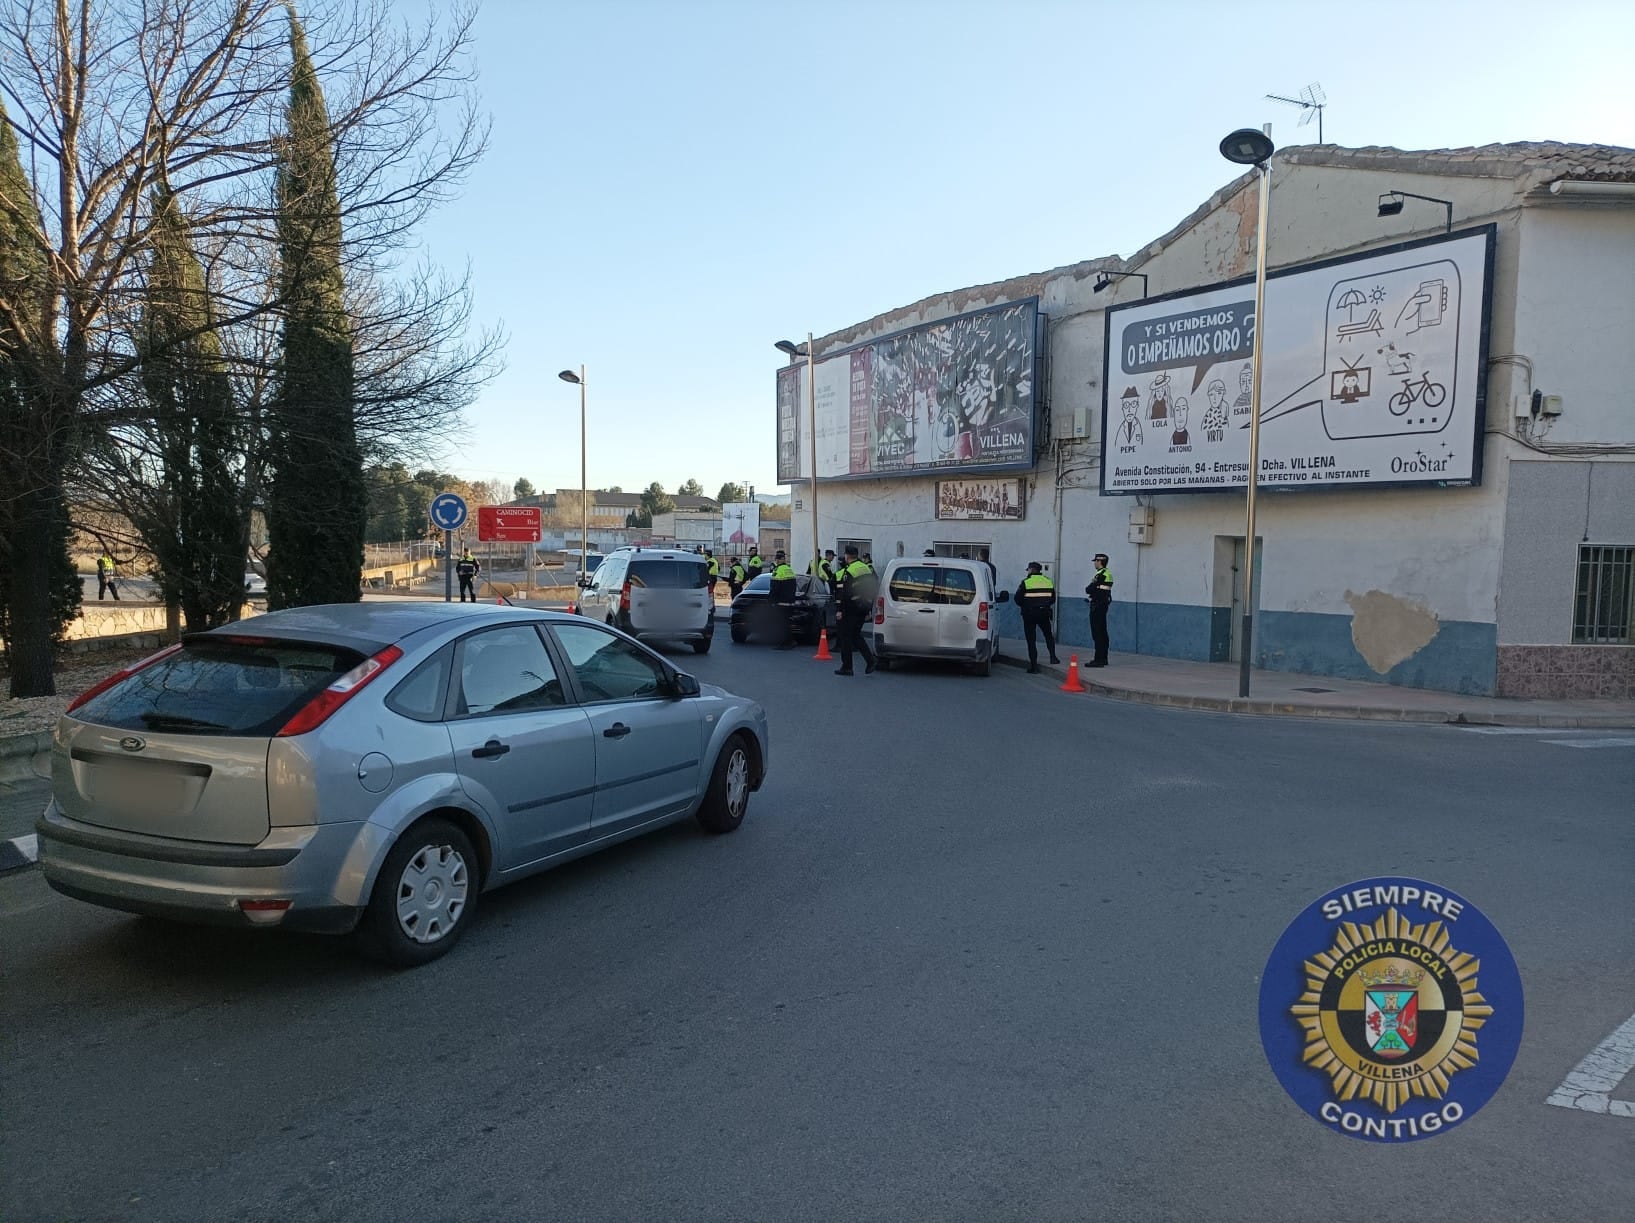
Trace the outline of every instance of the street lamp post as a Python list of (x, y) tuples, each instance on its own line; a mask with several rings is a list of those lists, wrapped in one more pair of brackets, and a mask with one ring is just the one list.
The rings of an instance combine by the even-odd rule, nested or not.
[(776, 342), (775, 347), (793, 358), (804, 354), (807, 363), (808, 423), (810, 434), (810, 482), (811, 518), (813, 535), (811, 572), (814, 577), (818, 574), (821, 555), (818, 509), (815, 400), (815, 347), (813, 334), (809, 333), (805, 345), (798, 345), (786, 340)]
[(1259, 195), (1256, 256), (1255, 313), (1252, 346), (1252, 385), (1246, 505), (1244, 583), (1239, 685), (1239, 698), (1249, 697), (1253, 644), (1252, 632), (1255, 598), (1256, 495), (1258, 476), (1258, 451), (1261, 408), (1268, 216), (1271, 169), (1268, 163), (1274, 149), (1269, 122), (1259, 131), (1244, 128), (1233, 132), (1220, 142), (1221, 155), (1234, 163), (1254, 166), (1259, 175)]
[(588, 502), (586, 424), (586, 388), (585, 367), (581, 365), (577, 374), (570, 370), (560, 371), (559, 376), (563, 381), (578, 385), (580, 392), (581, 418), (581, 559), (580, 581), (588, 573)]

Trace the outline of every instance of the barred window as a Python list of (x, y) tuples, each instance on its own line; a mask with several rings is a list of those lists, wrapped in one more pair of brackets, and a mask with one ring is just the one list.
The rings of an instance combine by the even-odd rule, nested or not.
[(1579, 554), (1573, 633), (1574, 644), (1629, 644), (1635, 641), (1635, 545), (1581, 544)]

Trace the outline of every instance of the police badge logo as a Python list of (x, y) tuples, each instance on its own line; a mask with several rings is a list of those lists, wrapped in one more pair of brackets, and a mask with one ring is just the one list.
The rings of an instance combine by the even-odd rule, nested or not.
[(1273, 950), (1261, 983), (1260, 1016), (1263, 1047), (1273, 1070), (1286, 1090), (1308, 1113), (1344, 1135), (1382, 1142), (1415, 1141), (1453, 1128), (1486, 1104), (1506, 1077), (1519, 1047), (1523, 1015), (1521, 984), (1514, 960), (1498, 931), (1467, 900), (1439, 886), (1405, 877), (1363, 880), (1320, 898), (1295, 919)]

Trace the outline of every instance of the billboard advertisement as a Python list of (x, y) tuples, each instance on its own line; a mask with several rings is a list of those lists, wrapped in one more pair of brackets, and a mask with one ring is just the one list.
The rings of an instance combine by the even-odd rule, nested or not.
[(923, 471), (990, 471), (1031, 467), (1034, 463), (1040, 352), (1036, 297), (943, 319), (829, 354), (816, 362), (814, 384), (816, 439), (812, 437), (805, 362), (777, 371), (778, 479), (785, 483), (810, 479), (814, 449), (819, 480), (905, 475)]
[(936, 486), (936, 519), (946, 521), (972, 520), (995, 521), (1020, 521), (1025, 517), (1024, 480), (1016, 478), (985, 480), (939, 480)]
[(747, 557), (748, 551), (757, 542), (760, 532), (760, 504), (756, 502), (726, 503), (722, 508), (723, 521), (722, 536), (722, 547), (728, 553), (738, 553)]
[[(1259, 484), (1272, 489), (1479, 484), (1494, 227), (1488, 227), (1271, 273), (1265, 288)], [(1103, 389), (1101, 489), (1103, 494), (1214, 491), (1243, 487), (1247, 481), (1254, 329), (1253, 279), (1108, 308)]]

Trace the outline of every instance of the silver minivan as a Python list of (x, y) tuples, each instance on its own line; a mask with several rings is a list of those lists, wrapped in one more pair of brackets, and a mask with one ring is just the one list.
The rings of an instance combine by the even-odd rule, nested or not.
[(98, 905), (184, 921), (361, 934), (367, 950), (390, 962), (415, 965), (443, 954), (469, 924), (481, 893), (666, 824), (693, 817), (710, 833), (736, 830), (768, 764), (767, 716), (757, 703), (695, 680), (651, 650), (608, 627), (565, 614), (478, 604), (383, 602), (291, 609), (203, 633), (112, 676), (75, 700), (54, 730), (51, 802), (37, 824), (42, 872), (53, 889)]
[(698, 654), (708, 653), (712, 643), (715, 624), (715, 608), (707, 557), (681, 549), (629, 547), (610, 552), (582, 591), (577, 606), (579, 614), (601, 621), (640, 639), (686, 640)]
[(898, 658), (942, 659), (966, 663), (980, 675), (988, 675), (998, 653), (999, 623), (995, 605), (1009, 601), (1008, 591), (994, 591), (991, 573), (985, 562), (955, 558), (929, 557), (891, 559), (880, 580), (874, 620), (874, 646), (880, 669), (885, 670)]

